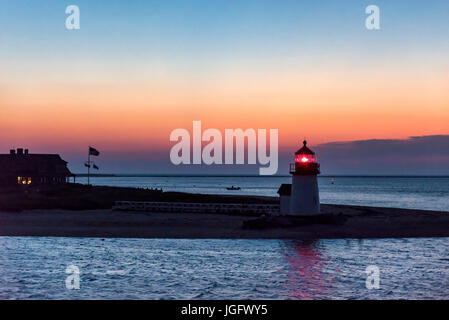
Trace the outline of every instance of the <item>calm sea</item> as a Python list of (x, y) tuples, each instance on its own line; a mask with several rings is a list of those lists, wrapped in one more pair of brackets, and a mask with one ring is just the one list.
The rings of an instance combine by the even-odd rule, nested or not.
[[(5, 299), (449, 299), (449, 238), (422, 239), (322, 240), (311, 242), (268, 240), (185, 240), (163, 239), (116, 239), (40, 238), (2, 237), (0, 241), (0, 298)], [(66, 289), (67, 267), (72, 265), (79, 269), (79, 290)], [(379, 271), (379, 289), (368, 289), (366, 285), (367, 276), (365, 272), (368, 266), (376, 266)]]
[[(270, 240), (188, 240), (160, 239), (114, 239), (22, 237), (0, 237), (0, 299), (449, 299), (449, 238), (355, 240), (357, 239), (319, 240), (311, 242)], [(442, 210), (449, 211), (449, 178), (334, 177), (334, 185), (329, 177), (321, 177), (319, 181), (322, 203), (334, 203)], [(161, 188), (165, 190), (208, 193), (231, 194), (225, 187), (233, 185), (243, 188), (236, 194), (275, 195), (278, 185), (290, 182), (288, 177), (105, 177), (92, 179), (93, 184)], [(79, 290), (67, 290), (66, 284), (68, 266), (76, 266), (80, 272)], [(379, 289), (368, 289), (366, 285), (368, 265), (379, 269)]]

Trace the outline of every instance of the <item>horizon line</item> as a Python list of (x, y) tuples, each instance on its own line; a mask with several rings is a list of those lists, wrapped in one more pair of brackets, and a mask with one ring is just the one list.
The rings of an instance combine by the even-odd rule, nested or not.
[[(130, 174), (122, 173), (107, 173), (103, 174), (90, 174), (90, 177), (249, 177), (272, 178), (276, 178), (291, 177), (291, 175), (263, 175), (253, 174), (255, 175), (247, 174), (140, 174), (136, 173)], [(386, 175), (378, 174), (380, 175), (366, 174), (356, 174), (352, 175), (344, 174), (324, 174), (317, 177), (348, 177), (355, 178), (359, 177), (362, 178), (366, 177), (385, 178), (449, 178), (449, 175), (446, 174), (442, 175), (418, 175), (414, 174), (408, 175), (391, 175), (393, 174)], [(74, 173), (78, 177), (86, 177), (89, 175), (86, 173)]]

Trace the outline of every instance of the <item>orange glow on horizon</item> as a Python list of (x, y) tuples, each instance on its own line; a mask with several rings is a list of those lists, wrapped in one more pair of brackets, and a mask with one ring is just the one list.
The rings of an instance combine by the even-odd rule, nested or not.
[(68, 149), (89, 144), (103, 145), (112, 150), (153, 149), (165, 149), (170, 145), (168, 137), (171, 131), (177, 128), (192, 129), (192, 120), (201, 120), (205, 129), (248, 128), (279, 129), (279, 148), (295, 147), (301, 139), (308, 138), (313, 145), (334, 141), (345, 141), (378, 138), (405, 138), (418, 135), (448, 134), (449, 112), (449, 72), (437, 71), (431, 72), (400, 70), (388, 72), (375, 72), (369, 78), (364, 74), (346, 70), (298, 73), (279, 72), (267, 75), (253, 70), (247, 74), (231, 70), (224, 74), (192, 83), (186, 80), (172, 80), (166, 78), (155, 80), (130, 78), (128, 82), (99, 79), (93, 79), (84, 85), (82, 79), (61, 84), (45, 77), (41, 82), (24, 82), (0, 83), (0, 133), (4, 144), (34, 146), (63, 146)]

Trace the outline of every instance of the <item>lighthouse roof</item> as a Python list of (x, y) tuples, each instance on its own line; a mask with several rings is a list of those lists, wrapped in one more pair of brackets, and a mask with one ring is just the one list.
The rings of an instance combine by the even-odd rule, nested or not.
[(301, 154), (306, 154), (313, 155), (315, 154), (312, 150), (307, 147), (307, 142), (305, 139), (303, 142), (303, 147), (301, 148), (295, 153), (296, 155)]

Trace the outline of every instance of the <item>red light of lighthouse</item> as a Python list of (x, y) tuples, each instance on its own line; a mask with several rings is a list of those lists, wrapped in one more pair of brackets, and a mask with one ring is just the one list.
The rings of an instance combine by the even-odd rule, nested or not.
[(297, 154), (299, 155), (295, 155), (295, 162), (298, 163), (315, 163), (315, 157), (314, 155), (306, 154)]
[(296, 152), (295, 155), (295, 163), (301, 163), (305, 164), (312, 163), (316, 163), (315, 153), (306, 146), (308, 144), (307, 143), (304, 139), (303, 143), (303, 147)]
[(295, 163), (291, 165), (290, 173), (305, 174), (305, 175), (312, 174), (319, 174), (319, 165), (316, 158), (315, 153), (307, 147), (307, 141), (303, 140), (303, 147), (295, 153)]

